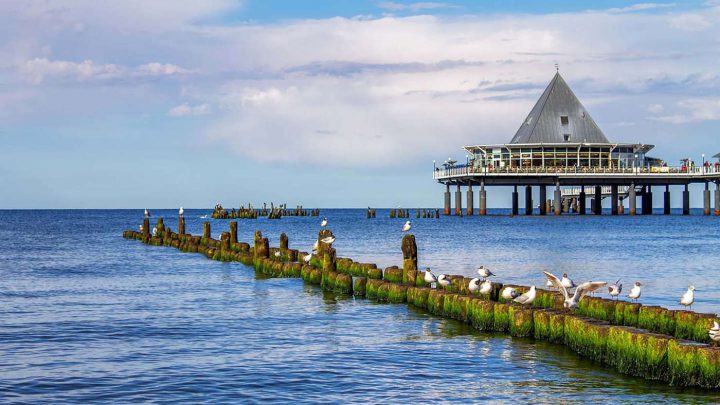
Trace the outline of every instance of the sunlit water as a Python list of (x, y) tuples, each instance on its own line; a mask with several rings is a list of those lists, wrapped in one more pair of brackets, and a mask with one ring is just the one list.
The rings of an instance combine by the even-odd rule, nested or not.
[[(137, 229), (143, 211), (0, 211), (0, 403), (195, 402), (407, 402), (495, 400), (503, 402), (600, 402), (717, 401), (717, 394), (700, 390), (683, 390), (618, 374), (577, 356), (562, 346), (477, 332), (460, 323), (436, 318), (410, 306), (382, 304), (326, 293), (297, 279), (264, 279), (242, 264), (216, 262), (169, 248), (151, 247), (120, 238), (123, 229)], [(606, 217), (494, 217), (411, 219), (418, 243), (420, 264), (444, 272), (470, 275), (478, 263), (492, 267), (500, 281), (541, 284), (540, 269), (569, 273), (576, 281), (621, 279), (627, 291), (636, 278), (644, 283), (642, 302), (673, 307), (689, 282), (698, 287), (696, 310), (715, 313), (720, 305), (720, 283), (715, 272), (720, 262), (720, 218), (698, 216)], [(384, 266), (401, 263), (400, 246), (402, 219), (389, 219), (386, 211), (378, 211), (377, 219), (367, 220), (363, 210), (323, 210), (337, 239), (335, 246), (339, 255)], [(317, 233), (319, 218), (284, 218), (280, 220), (239, 220), (240, 238), (248, 242), (258, 228), (276, 245), (280, 231), (288, 233), (291, 247), (308, 250)], [(204, 211), (186, 210), (187, 231), (199, 235)], [(177, 231), (176, 210), (151, 210), (154, 216), (164, 216), (166, 225)], [(211, 220), (214, 236), (228, 229), (227, 221)]]

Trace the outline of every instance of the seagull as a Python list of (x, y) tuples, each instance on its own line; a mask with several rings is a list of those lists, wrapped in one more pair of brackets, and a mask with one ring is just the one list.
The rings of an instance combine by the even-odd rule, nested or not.
[(468, 288), (472, 295), (473, 294), (480, 290), (480, 279), (478, 278), (473, 278), (469, 283)]
[(310, 253), (308, 254), (304, 256), (303, 255), (303, 260), (305, 263), (309, 263), (312, 257), (312, 254)]
[(145, 218), (146, 217), (150, 217), (150, 214), (147, 208), (144, 211)]
[(429, 284), (432, 284), (437, 282), (438, 280), (434, 274), (432, 274), (430, 269), (428, 267), (425, 271), (424, 277), (424, 281)]
[(181, 206), (179, 210), (179, 215), (182, 216), (184, 215), (184, 210), (182, 206)]
[(511, 300), (517, 298), (519, 295), (513, 287), (507, 287), (502, 291), (501, 295), (503, 299), (507, 300)]
[(205, 219), (209, 216), (206, 214), (199, 217), (201, 219)]
[(482, 265), (477, 269), (477, 273), (483, 278), (487, 278), (491, 276), (495, 276), (496, 275)]
[(546, 287), (553, 288), (553, 284), (549, 281), (551, 280), (547, 280), (546, 283)]
[[(583, 283), (575, 289), (574, 295), (570, 296), (566, 288), (563, 284), (561, 280), (551, 273), (544, 271), (543, 273), (564, 296), (564, 302), (563, 304), (564, 308), (571, 309), (577, 306), (580, 301), (589, 293), (608, 284), (605, 282), (600, 282), (590, 281)], [(564, 275), (563, 279), (567, 278)]]
[(402, 230), (403, 232), (407, 232), (410, 231), (411, 227), (411, 222), (408, 220), (403, 226)]
[(279, 257), (281, 256), (281, 252), (280, 251), (276, 251), (274, 254), (275, 257)]
[[(572, 288), (576, 287), (575, 283), (569, 278), (568, 277), (567, 273), (563, 273), (563, 276), (561, 280), (561, 285), (566, 288)], [(548, 274), (545, 272), (544, 272), (544, 273)]]
[(528, 305), (532, 304), (536, 297), (536, 289), (534, 285), (533, 284), (528, 291), (514, 299), (514, 302), (517, 302), (521, 304), (526, 304)]
[(320, 224), (321, 227), (323, 227), (327, 226), (328, 220), (327, 222), (327, 218), (323, 218)]
[(444, 287), (446, 287), (452, 284), (452, 282), (448, 277), (448, 276), (444, 274), (440, 274), (442, 275), (439, 275), (437, 280), (440, 285)]
[(717, 321), (713, 321), (713, 326), (710, 330), (709, 328), (708, 334), (711, 340), (714, 342), (714, 346), (717, 346), (717, 343), (720, 342), (720, 326)]
[(152, 235), (154, 236), (158, 236), (157, 235), (158, 230), (157, 227), (153, 227), (152, 231)]
[(641, 295), (641, 285), (643, 285), (639, 282), (637, 280), (634, 284), (634, 287), (633, 287), (628, 295), (628, 297), (634, 300), (635, 302)]
[(488, 280), (485, 280), (482, 284), (480, 288), (480, 294), (485, 295), (489, 295), (492, 290), (492, 282)]
[(694, 301), (694, 295), (695, 287), (691, 285), (687, 288), (689, 289), (684, 293), (679, 302), (682, 305), (691, 309), (691, 307)]
[(622, 291), (622, 284), (619, 284), (620, 279), (618, 279), (615, 284), (612, 285), (608, 287), (608, 292), (611, 297), (617, 298), (620, 294)]
[(142, 233), (143, 229), (143, 225), (139, 225), (139, 231), (141, 231)]
[(324, 238), (320, 241), (326, 244), (331, 245), (336, 240), (335, 236), (329, 236)]

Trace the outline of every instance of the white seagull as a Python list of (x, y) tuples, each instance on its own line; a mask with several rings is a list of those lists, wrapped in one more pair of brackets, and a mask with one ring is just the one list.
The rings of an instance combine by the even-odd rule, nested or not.
[(444, 274), (440, 274), (442, 275), (439, 275), (437, 281), (441, 286), (446, 287), (452, 284), (452, 282), (448, 277), (448, 276)]
[(411, 227), (411, 222), (409, 220), (403, 225), (402, 230), (403, 232), (407, 232), (410, 231)]
[(536, 297), (536, 289), (534, 285), (533, 284), (528, 291), (514, 299), (514, 302), (517, 302), (521, 304), (525, 304), (529, 305), (533, 303), (533, 302)]
[(477, 273), (483, 278), (487, 278), (491, 276), (495, 276), (496, 275), (482, 265), (477, 269)]
[(281, 252), (280, 251), (276, 251), (274, 254), (275, 257), (279, 257), (281, 256)]
[(485, 280), (482, 284), (480, 288), (480, 294), (485, 295), (489, 295), (492, 290), (492, 282), (489, 280)]
[(717, 343), (720, 342), (720, 326), (717, 321), (713, 321), (713, 327), (709, 329), (708, 334), (710, 338), (714, 343), (715, 346), (717, 346)]
[(152, 235), (155, 236), (157, 236), (158, 231), (157, 227), (153, 227), (152, 231)]
[(320, 241), (326, 244), (331, 245), (337, 239), (333, 236), (329, 236), (324, 238)]
[(182, 216), (184, 215), (184, 210), (182, 206), (181, 206), (179, 210), (179, 215)]
[(327, 226), (328, 220), (327, 222), (327, 218), (323, 218), (320, 224), (321, 227), (323, 227)]
[(142, 233), (143, 229), (143, 225), (139, 225), (139, 231), (141, 231)]
[(611, 297), (616, 298), (619, 296), (622, 291), (622, 284), (619, 284), (620, 279), (618, 279), (615, 284), (612, 285), (608, 287), (608, 292)]
[(589, 293), (608, 284), (605, 282), (597, 282), (591, 281), (583, 283), (576, 288), (574, 294), (570, 296), (566, 287), (563, 285), (561, 280), (551, 273), (544, 271), (543, 273), (564, 296), (564, 302), (563, 304), (564, 308), (571, 309), (577, 306), (580, 301)]
[[(575, 283), (569, 278), (568, 277), (567, 273), (563, 273), (563, 275), (561, 281), (562, 286), (566, 288), (572, 288), (576, 287)], [(545, 272), (543, 272), (547, 274), (549, 273)]]
[(146, 217), (150, 217), (150, 214), (147, 208), (144, 211), (144, 216)]
[(502, 291), (501, 295), (503, 299), (507, 300), (511, 300), (517, 298), (519, 295), (513, 287), (507, 287)]
[(431, 271), (428, 267), (425, 271), (424, 276), (424, 281), (429, 284), (432, 284), (437, 282), (438, 281), (436, 277)]
[(633, 287), (628, 295), (629, 298), (634, 300), (635, 302), (641, 295), (641, 286), (642, 284), (640, 282), (636, 281)]
[(308, 254), (304, 256), (303, 255), (303, 260), (305, 263), (309, 263), (312, 257), (312, 254), (310, 253)]
[(474, 279), (470, 280), (468, 287), (469, 291), (473, 294), (480, 290), (480, 279), (478, 278), (472, 278)]
[(694, 301), (694, 295), (695, 287), (691, 285), (687, 288), (689, 289), (684, 293), (679, 302), (682, 305), (691, 309), (691, 307)]

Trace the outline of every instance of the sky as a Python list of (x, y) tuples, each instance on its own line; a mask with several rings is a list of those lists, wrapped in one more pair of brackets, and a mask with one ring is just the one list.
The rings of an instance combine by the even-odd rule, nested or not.
[[(555, 65), (611, 141), (656, 144), (652, 154), (673, 164), (685, 156), (699, 161), (720, 151), (720, 1), (655, 2), (603, 1), (465, 1), (261, 0), (151, 1), (40, 0), (23, 2), (0, 0), (0, 208), (67, 208), (212, 207), (217, 201), (227, 206), (271, 202), (310, 207), (441, 207), (444, 187), (431, 180), (433, 160), (464, 159), (463, 145), (508, 142), (555, 73)], [(509, 206), (510, 190), (494, 188), (488, 195), (489, 207)]]

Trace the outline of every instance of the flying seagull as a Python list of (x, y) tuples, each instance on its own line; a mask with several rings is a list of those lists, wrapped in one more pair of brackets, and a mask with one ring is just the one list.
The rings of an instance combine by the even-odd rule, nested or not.
[(570, 309), (575, 308), (578, 304), (587, 294), (608, 284), (605, 282), (598, 282), (590, 281), (583, 283), (576, 288), (574, 294), (570, 296), (566, 287), (563, 285), (561, 280), (551, 273), (544, 271), (543, 273), (564, 296), (564, 302), (563, 304), (564, 308)]
[(685, 293), (684, 293), (679, 302), (680, 304), (691, 309), (691, 307), (694, 301), (694, 295), (695, 287), (691, 285), (691, 287), (690, 285)]
[(411, 222), (409, 220), (403, 225), (402, 230), (403, 232), (407, 232), (410, 231), (411, 227)]
[(535, 299), (536, 297), (536, 289), (534, 285), (533, 284), (528, 291), (514, 299), (514, 302), (517, 302), (521, 304), (531, 305)]
[(636, 281), (633, 287), (628, 295), (629, 298), (634, 300), (635, 302), (641, 295), (641, 286), (642, 284), (638, 281)]

